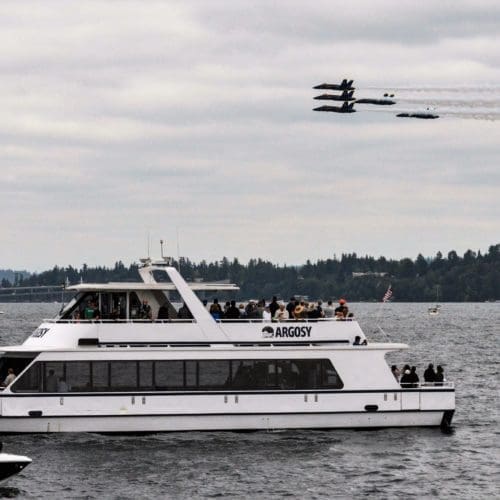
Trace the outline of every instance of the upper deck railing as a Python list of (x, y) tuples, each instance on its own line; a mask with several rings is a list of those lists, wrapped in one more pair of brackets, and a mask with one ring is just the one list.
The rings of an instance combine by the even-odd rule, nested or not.
[[(128, 323), (178, 323), (196, 323), (196, 319), (182, 319), (178, 318), (166, 319), (129, 318), (107, 319), (73, 319), (47, 318), (42, 320), (45, 323), (87, 324), (100, 323), (105, 324)], [(273, 319), (255, 318), (240, 318), (238, 319), (218, 319), (213, 321), (220, 323), (267, 323), (295, 323), (302, 322), (306, 323), (329, 322), (349, 322), (356, 321), (355, 318), (346, 318), (342, 319), (332, 318), (308, 318), (277, 320)]]

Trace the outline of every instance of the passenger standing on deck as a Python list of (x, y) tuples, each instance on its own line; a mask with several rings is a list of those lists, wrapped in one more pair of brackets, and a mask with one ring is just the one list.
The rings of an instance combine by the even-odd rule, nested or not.
[(240, 311), (236, 305), (236, 301), (232, 300), (225, 314), (225, 319), (239, 319), (240, 317)]
[(391, 371), (396, 380), (399, 382), (399, 380), (401, 373), (396, 364), (391, 366)]
[(334, 316), (334, 312), (335, 308), (333, 306), (332, 300), (330, 300), (326, 303), (328, 304), (323, 308), (324, 316), (326, 318), (333, 318)]
[(209, 311), (212, 316), (215, 320), (219, 320), (221, 318), (222, 314), (222, 309), (219, 303), (217, 298), (215, 298), (212, 303)]
[(142, 319), (152, 319), (152, 315), (151, 306), (149, 305), (147, 300), (143, 300), (141, 308), (141, 315)]
[(429, 364), (427, 369), (424, 372), (424, 381), (428, 383), (434, 383), (436, 379), (436, 374), (433, 367), (433, 363)]
[(418, 375), (416, 372), (416, 367), (414, 366), (412, 366), (410, 372), (410, 376), (409, 374), (410, 379), (411, 387), (418, 387), (419, 379)]
[(444, 383), (446, 380), (444, 376), (444, 371), (442, 367), (443, 366), (438, 365), (437, 368), (437, 372), (435, 377), (435, 381), (436, 385), (443, 385), (443, 381)]
[(289, 314), (283, 303), (279, 304), (279, 307), (275, 314), (274, 319), (276, 321), (283, 321), (289, 319)]
[(410, 371), (409, 366), (408, 369), (405, 369), (401, 378), (400, 383), (402, 387), (409, 387), (411, 386), (411, 382)]
[(270, 304), (269, 303), (269, 308), (271, 315), (271, 317), (274, 317), (275, 312), (278, 310), (279, 306), (278, 302), (277, 301), (277, 297), (275, 296), (274, 295)]
[(87, 305), (84, 310), (84, 319), (89, 320), (94, 318), (94, 310), (93, 303), (90, 299), (87, 301)]
[(342, 297), (339, 301), (339, 305), (335, 310), (335, 316), (338, 317), (341, 313), (344, 318), (348, 317), (347, 316), (349, 311), (348, 312), (348, 307), (346, 304), (346, 300)]
[(295, 297), (291, 297), (289, 302), (286, 307), (287, 313), (288, 311), (289, 318), (293, 318), (294, 316), (294, 311), (297, 304)]

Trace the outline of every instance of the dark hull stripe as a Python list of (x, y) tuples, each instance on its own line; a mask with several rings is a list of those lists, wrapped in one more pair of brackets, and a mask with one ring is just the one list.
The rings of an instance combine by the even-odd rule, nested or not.
[(195, 396), (218, 395), (266, 395), (295, 394), (368, 394), (378, 393), (380, 394), (387, 393), (413, 393), (417, 392), (428, 393), (438, 393), (455, 392), (455, 388), (444, 388), (420, 389), (417, 388), (413, 389), (387, 389), (365, 390), (322, 390), (320, 389), (294, 390), (242, 391), (195, 391), (191, 392), (187, 391), (156, 391), (144, 392), (140, 391), (132, 392), (110, 392), (64, 393), (31, 393), (27, 394), (23, 393), (1, 394), (0, 399), (5, 398), (31, 397), (35, 398), (60, 397), (87, 397), (92, 396), (99, 397), (122, 396), (134, 396), (138, 397), (147, 396)]
[(441, 409), (423, 410), (412, 409), (408, 410), (386, 410), (373, 412), (365, 411), (340, 411), (334, 412), (330, 411), (292, 412), (243, 412), (199, 413), (151, 414), (118, 414), (92, 415), (53, 415), (31, 416), (27, 415), (13, 416), (0, 416), (0, 427), (2, 421), (14, 419), (39, 419), (94, 418), (132, 418), (155, 417), (201, 417), (224, 416), (271, 416), (288, 415), (292, 416), (301, 415), (328, 415), (351, 414), (365, 414), (369, 415), (384, 414), (407, 413), (441, 413), (449, 410)]

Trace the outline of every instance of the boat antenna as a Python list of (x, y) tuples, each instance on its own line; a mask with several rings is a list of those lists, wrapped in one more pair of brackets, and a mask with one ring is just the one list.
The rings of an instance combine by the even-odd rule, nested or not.
[(147, 254), (149, 260), (150, 258), (150, 242), (151, 238), (150, 235), (150, 231), (148, 231), (147, 234)]
[(164, 259), (165, 257), (164, 258), (163, 248), (164, 240), (162, 239), (160, 240), (161, 254), (161, 258)]

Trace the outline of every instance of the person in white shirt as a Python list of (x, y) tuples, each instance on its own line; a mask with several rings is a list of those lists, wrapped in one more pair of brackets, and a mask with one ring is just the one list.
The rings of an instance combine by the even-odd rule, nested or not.
[(13, 369), (12, 368), (8, 368), (8, 374), (3, 383), (4, 386), (6, 387), (12, 383), (15, 380), (16, 376)]
[(289, 314), (283, 303), (280, 303), (278, 308), (275, 313), (274, 318), (275, 321), (281, 321), (289, 319)]

